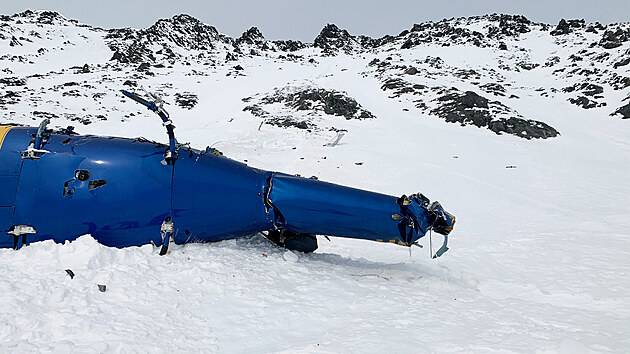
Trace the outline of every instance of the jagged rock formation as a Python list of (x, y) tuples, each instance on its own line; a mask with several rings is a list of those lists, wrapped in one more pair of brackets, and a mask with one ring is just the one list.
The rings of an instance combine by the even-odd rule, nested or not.
[(341, 51), (347, 54), (355, 53), (375, 48), (392, 42), (394, 37), (390, 36), (386, 36), (379, 39), (374, 39), (367, 36), (354, 36), (349, 34), (347, 30), (340, 28), (333, 24), (327, 24), (320, 33), (314, 40), (314, 46), (321, 49), (324, 54), (329, 55), (334, 55)]
[(549, 33), (553, 36), (556, 36), (568, 34), (573, 32), (573, 29), (580, 28), (584, 28), (585, 24), (584, 20), (570, 20), (566, 21), (566, 20), (562, 18), (554, 30)]
[[(233, 41), (230, 37), (220, 34), (215, 27), (203, 23), (194, 17), (184, 14), (175, 16), (170, 19), (161, 19), (149, 28), (141, 30), (136, 30), (128, 28), (110, 30), (105, 38), (110, 48), (114, 53), (111, 59), (124, 63), (156, 62), (159, 58), (172, 62), (177, 56), (169, 43), (187, 50), (208, 51), (222, 46), (224, 47), (232, 45)], [(162, 47), (156, 51), (152, 50), (152, 46)]]
[[(192, 79), (218, 74), (233, 80), (250, 78), (260, 63), (277, 63), (280, 71), (283, 65), (300, 65), (318, 69), (322, 61), (335, 60), (324, 56), (348, 56), (354, 64), (363, 60), (369, 65), (356, 78), (372, 77), (379, 81), (385, 95), (402, 103), (411, 102), (422, 114), (436, 116), (465, 125), (473, 125), (524, 138), (546, 138), (558, 135), (552, 127), (519, 115), (511, 106), (524, 95), (534, 94), (545, 99), (558, 99), (571, 107), (627, 119), (628, 105), (619, 98), (626, 96), (630, 85), (630, 24), (587, 23), (579, 19), (562, 20), (555, 26), (532, 22), (524, 16), (497, 14), (418, 23), (396, 35), (388, 35), (378, 38), (353, 34), (332, 24), (326, 25), (311, 43), (289, 40), (267, 40), (258, 28), (252, 27), (235, 39), (223, 34), (214, 27), (185, 14), (162, 20), (145, 29), (128, 28), (105, 30), (84, 25), (51, 11), (27, 11), (10, 16), (0, 14), (0, 42), (7, 50), (0, 54), (0, 107), (9, 117), (20, 116), (18, 107), (46, 105), (46, 109), (30, 110), (51, 113), (51, 119), (95, 123), (106, 117), (118, 87), (138, 88), (151, 79), (158, 83), (159, 90), (172, 99), (178, 109), (192, 109), (199, 100), (189, 88), (169, 84), (167, 78), (177, 71)], [(318, 88), (316, 83), (314, 87), (254, 96), (247, 110), (268, 120), (275, 119), (278, 125), (318, 130), (316, 114), (324, 114), (352, 119), (367, 118), (373, 115), (346, 94)], [(111, 50), (110, 56), (96, 60), (74, 55), (66, 66), (37, 71), (23, 70), (28, 67), (36, 68), (50, 56), (80, 48), (84, 43)], [(478, 53), (491, 61), (482, 64), (418, 54), (438, 47), (461, 47), (473, 57)], [(544, 60), (525, 45), (525, 38), (546, 41), (554, 48)], [(528, 71), (549, 78), (545, 87), (534, 87), (514, 79), (514, 72), (526, 77)], [(96, 113), (79, 115), (61, 110), (67, 101), (71, 100)], [(65, 78), (57, 85), (46, 84), (46, 80), (57, 76)], [(131, 119), (136, 113), (127, 111), (121, 120)], [(489, 100), (485, 95), (491, 95), (496, 101)], [(260, 59), (255, 66), (247, 64)]]

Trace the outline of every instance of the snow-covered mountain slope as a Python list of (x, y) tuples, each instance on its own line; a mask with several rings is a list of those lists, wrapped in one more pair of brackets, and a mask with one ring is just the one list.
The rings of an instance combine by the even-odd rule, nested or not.
[[(533, 23), (522, 16), (492, 15), (417, 24), (399, 34), (376, 39), (354, 35), (328, 24), (312, 43), (269, 41), (254, 27), (235, 40), (185, 14), (161, 21), (146, 29), (101, 29), (84, 25), (53, 12), (28, 12), (0, 18), (0, 123), (36, 124), (49, 117), (54, 127), (74, 126), (79, 133), (137, 137), (165, 141), (166, 135), (158, 119), (118, 93), (121, 88), (137, 90), (142, 86), (165, 97), (179, 140), (198, 148), (213, 146), (233, 158), (261, 168), (287, 172), (395, 195), (420, 191), (444, 204), (459, 219), (450, 239), (451, 251), (438, 261), (429, 259), (429, 237), (423, 239), (424, 249), (350, 240), (320, 238), (320, 249), (310, 256), (283, 251), (259, 235), (220, 243), (179, 246), (162, 258), (152, 246), (119, 250), (102, 247), (87, 235), (65, 246), (43, 241), (16, 252), (0, 249), (1, 347), (7, 351), (104, 352), (170, 351), (249, 352), (628, 352), (630, 320), (630, 220), (630, 100), (630, 24), (599, 25), (571, 19), (555, 25)], [(345, 132), (337, 146), (323, 146)], [(64, 271), (70, 268), (76, 275), (72, 280)], [(101, 293), (96, 284), (108, 285)]]

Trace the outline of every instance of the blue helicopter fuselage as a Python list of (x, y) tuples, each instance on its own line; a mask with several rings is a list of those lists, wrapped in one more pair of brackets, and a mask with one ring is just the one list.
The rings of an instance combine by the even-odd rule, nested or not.
[[(428, 208), (428, 202), (413, 197), (404, 199), (280, 173), (261, 170), (219, 155), (212, 150), (201, 151), (178, 146), (176, 162), (165, 158), (166, 145), (140, 139), (77, 135), (72, 133), (47, 131), (38, 134), (38, 128), (0, 125), (0, 247), (17, 247), (17, 237), (22, 237), (24, 243), (51, 239), (61, 243), (88, 233), (105, 246), (124, 247), (151, 243), (164, 244), (165, 220), (173, 225), (170, 235), (176, 243), (217, 241), (269, 230), (286, 229), (298, 234), (316, 234), (367, 239), (409, 245), (436, 225), (435, 211)], [(440, 208), (444, 221), (449, 233), (455, 219)]]

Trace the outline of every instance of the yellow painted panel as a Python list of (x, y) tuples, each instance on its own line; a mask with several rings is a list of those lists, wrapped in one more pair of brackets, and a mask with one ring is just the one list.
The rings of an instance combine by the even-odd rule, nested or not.
[(8, 133), (13, 127), (14, 126), (0, 126), (0, 149), (1, 149), (5, 138)]

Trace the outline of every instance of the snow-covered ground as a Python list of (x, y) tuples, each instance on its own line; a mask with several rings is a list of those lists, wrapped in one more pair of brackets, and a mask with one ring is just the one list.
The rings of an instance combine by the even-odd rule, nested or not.
[[(606, 82), (601, 99), (609, 105), (584, 110), (566, 100), (573, 96), (560, 90), (585, 78), (553, 71), (558, 67), (543, 65), (548, 58), (559, 55), (561, 67), (572, 68), (567, 58), (593, 41), (595, 34), (585, 33), (587, 41), (572, 33), (562, 42), (540, 28), (505, 42), (515, 50), (505, 52), (492, 47), (420, 45), (406, 50), (374, 50), (351, 55), (325, 56), (311, 46), (296, 52), (303, 59), (283, 60), (275, 53), (240, 57), (236, 62), (224, 62), (221, 49), (215, 64), (175, 62), (171, 67), (150, 67), (155, 76), (139, 74), (135, 65), (114, 65), (102, 31), (71, 25), (11, 24), (23, 32), (47, 30), (51, 37), (9, 48), (10, 36), (0, 42), (3, 77), (28, 78), (26, 86), (3, 86), (0, 97), (10, 90), (20, 92), (21, 101), (0, 106), (0, 123), (38, 124), (43, 112), (53, 114), (52, 126), (74, 125), (80, 133), (167, 139), (159, 120), (116, 92), (129, 77), (151, 90), (160, 90), (171, 104), (177, 91), (197, 94), (199, 103), (189, 110), (173, 104), (167, 107), (175, 123), (178, 140), (202, 149), (210, 144), (230, 157), (252, 165), (394, 195), (419, 191), (440, 202), (458, 218), (445, 256), (430, 260), (429, 237), (420, 239), (424, 249), (345, 239), (319, 237), (319, 250), (307, 255), (280, 249), (260, 235), (217, 243), (177, 245), (163, 258), (152, 245), (118, 250), (102, 246), (87, 235), (64, 245), (41, 241), (17, 251), (0, 249), (0, 352), (56, 352), (385, 353), (452, 352), (629, 353), (630, 349), (630, 121), (608, 115), (627, 102), (628, 88), (615, 90)], [(407, 94), (392, 98), (392, 92), (381, 88), (386, 77), (403, 77), (411, 83), (476, 91), (502, 103), (525, 118), (544, 122), (561, 132), (556, 138), (529, 140), (468, 125), (450, 124), (416, 105), (424, 98)], [(289, 111), (278, 103), (267, 108), (273, 114), (290, 114), (313, 123), (317, 129), (284, 128), (268, 124), (245, 110), (244, 98), (267, 94), (284, 86), (306, 86), (343, 91), (377, 118), (356, 121), (316, 112)], [(405, 75), (400, 68), (379, 73), (369, 64), (374, 59), (419, 67), (420, 75)], [(499, 80), (507, 90), (505, 97), (488, 95), (478, 85)], [(478, 80), (455, 76), (456, 69), (474, 69), (482, 74)], [(336, 136), (330, 128), (348, 130), (336, 147), (322, 146)], [(419, 63), (429, 56), (443, 59), (441, 69)], [(522, 60), (542, 64), (531, 70), (513, 70)], [(606, 69), (608, 64), (585, 60), (579, 65)], [(435, 89), (423, 102), (431, 109), (437, 102)], [(90, 114), (88, 126), (72, 119)], [(629, 46), (627, 42), (612, 55), (621, 55)], [(628, 76), (627, 65), (614, 72)], [(439, 235), (433, 237), (434, 246), (443, 240)], [(35, 56), (41, 46), (49, 50)], [(80, 72), (85, 63), (90, 72)], [(65, 269), (75, 272), (72, 280)]]

